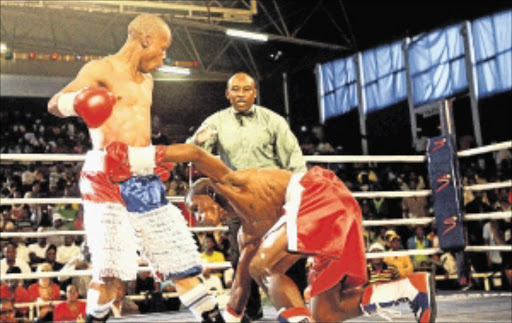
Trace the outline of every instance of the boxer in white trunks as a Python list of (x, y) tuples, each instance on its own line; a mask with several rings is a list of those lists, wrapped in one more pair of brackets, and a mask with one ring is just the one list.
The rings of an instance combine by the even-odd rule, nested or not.
[(172, 40), (170, 28), (156, 15), (143, 14), (136, 17), (128, 26), (128, 37), (122, 48), (116, 54), (85, 64), (74, 80), (52, 97), (48, 104), (48, 112), (59, 117), (80, 116), (88, 126), (94, 149), (87, 153), (81, 175), (80, 186), (85, 212), (84, 221), (88, 244), (91, 252), (93, 277), (87, 296), (87, 322), (106, 321), (116, 294), (116, 280), (134, 280), (137, 272), (137, 250), (141, 248), (143, 253), (155, 270), (168, 279), (174, 279), (181, 302), (190, 309), (198, 321), (209, 322), (223, 322), (215, 298), (209, 295), (206, 289), (196, 276), (202, 272), (202, 265), (196, 244), (179, 209), (168, 202), (162, 181), (169, 178), (172, 164), (163, 162), (164, 147), (151, 146), (151, 118), (150, 111), (154, 83), (150, 73), (162, 65)]

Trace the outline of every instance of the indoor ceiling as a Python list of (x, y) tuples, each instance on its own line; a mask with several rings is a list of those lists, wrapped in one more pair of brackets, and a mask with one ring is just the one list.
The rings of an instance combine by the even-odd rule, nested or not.
[[(57, 52), (61, 54), (104, 55), (115, 53), (125, 41), (127, 24), (138, 13), (153, 13), (161, 15), (171, 27), (173, 34), (173, 43), (167, 55), (174, 61), (197, 61), (199, 66), (193, 72), (205, 75), (229, 75), (238, 71), (246, 71), (260, 79), (307, 65), (311, 67), (320, 60), (332, 59), (354, 50), (354, 38), (341, 0), (331, 1), (327, 0), (300, 2), (288, 0), (180, 1), (114, 1), (100, 0), (78, 1), (55, 1), (35, 0), (21, 1), (1, 0), (1, 40), (13, 51)], [(269, 34), (269, 42), (260, 42), (230, 37), (224, 32), (229, 28)]]

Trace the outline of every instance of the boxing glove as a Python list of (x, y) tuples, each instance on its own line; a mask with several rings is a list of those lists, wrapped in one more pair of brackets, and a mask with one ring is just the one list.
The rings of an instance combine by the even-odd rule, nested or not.
[(116, 101), (115, 97), (108, 89), (101, 87), (89, 87), (77, 92), (67, 93), (63, 93), (58, 100), (58, 107), (60, 112), (65, 116), (80, 116), (90, 128), (96, 128), (103, 124), (110, 116)]

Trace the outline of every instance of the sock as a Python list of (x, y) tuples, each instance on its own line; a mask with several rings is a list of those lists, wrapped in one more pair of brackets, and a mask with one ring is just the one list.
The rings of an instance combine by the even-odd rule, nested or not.
[(279, 323), (303, 323), (312, 322), (311, 313), (308, 308), (283, 308), (279, 311), (277, 319)]
[(115, 299), (105, 304), (98, 304), (100, 293), (98, 290), (90, 288), (87, 293), (86, 314), (89, 316), (100, 321), (106, 318), (110, 311), (113, 303)]
[(244, 315), (244, 313), (240, 314), (236, 313), (229, 305), (227, 305), (224, 312), (224, 320), (228, 323), (240, 323)]
[(217, 305), (215, 298), (211, 295), (209, 295), (207, 290), (204, 285), (200, 283), (190, 290), (184, 294), (180, 295), (179, 298), (184, 305), (192, 312), (194, 316), (198, 321), (202, 321), (203, 317), (202, 318), (202, 313), (214, 310)]
[(370, 313), (374, 312), (379, 307), (386, 307), (391, 306), (403, 300), (412, 301), (418, 293), (418, 289), (413, 286), (408, 278), (393, 281), (393, 282), (370, 285), (366, 288), (362, 296), (361, 305), (364, 311)]

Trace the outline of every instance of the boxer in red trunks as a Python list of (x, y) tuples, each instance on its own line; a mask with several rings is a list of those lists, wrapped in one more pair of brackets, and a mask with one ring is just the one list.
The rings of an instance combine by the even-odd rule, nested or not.
[[(187, 145), (169, 145), (165, 153), (165, 160), (177, 162), (192, 161), (201, 172), (209, 177), (195, 183), (186, 198), (186, 202), (192, 212), (205, 224), (217, 225), (225, 214), (230, 213), (239, 216), (243, 222), (239, 237), (241, 256), (225, 315), (226, 322), (239, 322), (248, 296), (247, 291), (240, 288), (241, 282), (251, 277), (255, 279), (279, 311), (279, 322), (335, 322), (352, 318), (365, 313), (379, 312), (384, 308), (405, 301), (409, 302), (419, 322), (433, 322), (435, 318), (435, 303), (432, 279), (428, 273), (418, 273), (394, 282), (368, 286), (361, 212), (358, 204), (344, 184), (330, 171), (316, 166), (305, 173), (294, 174), (283, 170), (267, 170), (251, 169), (243, 171), (230, 171), (222, 162), (198, 147)], [(308, 256), (314, 256), (314, 262), (309, 274), (311, 293), (311, 313), (306, 307), (297, 287), (285, 274), (288, 268), (299, 259)], [(211, 193), (216, 193), (216, 201), (212, 197)]]
[(169, 177), (172, 164), (162, 162), (164, 148), (151, 145), (151, 108), (154, 83), (150, 72), (155, 71), (162, 65), (172, 39), (170, 30), (166, 23), (156, 15), (142, 14), (133, 19), (128, 26), (128, 37), (122, 48), (115, 54), (85, 64), (75, 79), (52, 97), (48, 104), (48, 111), (59, 117), (80, 116), (89, 128), (93, 149), (87, 153), (80, 180), (80, 187), (84, 208), (84, 225), (91, 254), (93, 278), (88, 291), (87, 299), (86, 322), (105, 321), (116, 297), (119, 280), (135, 280), (137, 272), (137, 250), (141, 251), (155, 269), (167, 279), (173, 279), (182, 303), (190, 309), (198, 321), (209, 322), (223, 322), (222, 316), (215, 300), (197, 277), (202, 272), (202, 264), (196, 244), (179, 209), (167, 201), (163, 182)]

